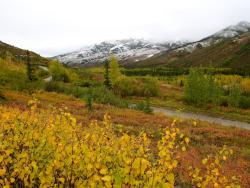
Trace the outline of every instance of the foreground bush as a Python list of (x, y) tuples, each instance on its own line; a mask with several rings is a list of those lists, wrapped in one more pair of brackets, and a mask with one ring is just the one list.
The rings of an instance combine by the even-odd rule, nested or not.
[(177, 153), (180, 149), (184, 150), (189, 141), (188, 138), (181, 137), (177, 128), (173, 127), (166, 129), (162, 138), (158, 143), (158, 153), (156, 158), (150, 150), (150, 140), (144, 132), (138, 136), (132, 136), (125, 134), (117, 137), (107, 115), (102, 124), (95, 121), (90, 124), (88, 128), (81, 125), (77, 125), (76, 120), (69, 113), (61, 112), (37, 110), (35, 102), (31, 101), (31, 110), (23, 112), (16, 109), (12, 109), (4, 107), (0, 107), (1, 116), (0, 117), (0, 150), (1, 154), (0, 161), (0, 186), (7, 185), (22, 187), (35, 187), (39, 186), (44, 187), (64, 186), (69, 187), (110, 187), (114, 186), (119, 187), (123, 186), (142, 187), (173, 187), (175, 182), (175, 177), (173, 171), (178, 166)]
[(106, 114), (102, 123), (94, 121), (88, 126), (78, 124), (75, 118), (61, 110), (56, 109), (52, 110), (43, 110), (37, 108), (37, 101), (34, 100), (29, 102), (30, 110), (22, 110), (0, 106), (0, 187), (90, 187), (172, 187), (176, 184), (174, 172), (178, 165), (178, 153), (186, 151), (186, 147), (189, 143), (189, 139), (180, 133), (179, 129), (175, 127), (175, 120), (171, 126), (165, 129), (162, 137), (157, 144), (157, 152), (150, 151), (151, 141), (144, 132), (137, 136), (132, 136), (125, 133), (115, 133), (115, 126), (110, 123), (109, 117)]

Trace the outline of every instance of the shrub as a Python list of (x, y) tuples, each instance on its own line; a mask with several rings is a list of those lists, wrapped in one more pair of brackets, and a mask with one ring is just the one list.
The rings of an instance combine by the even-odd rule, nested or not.
[(124, 76), (120, 76), (113, 84), (113, 89), (114, 93), (119, 95), (123, 97), (130, 96), (134, 95), (135, 93), (135, 91), (136, 83), (134, 79), (129, 77)]
[(194, 104), (199, 105), (205, 104), (211, 102), (215, 104), (219, 104), (222, 102), (220, 101), (222, 94), (222, 89), (219, 85), (219, 84), (215, 82), (214, 78), (210, 75), (204, 75), (204, 72), (198, 69), (191, 69), (189, 74), (187, 77), (184, 90), (184, 93), (186, 101)]
[(146, 113), (152, 113), (153, 111), (151, 107), (150, 108), (150, 104), (149, 97), (147, 97), (145, 101), (141, 101), (133, 107), (133, 109), (145, 112)]
[[(29, 102), (30, 109), (21, 110), (17, 108), (0, 106), (0, 111), (2, 114), (0, 117), (0, 141), (1, 145), (0, 168), (0, 187), (114, 187), (174, 187), (176, 184), (177, 174), (180, 163), (180, 157), (184, 155), (189, 144), (190, 139), (180, 132), (179, 128), (175, 126), (175, 121), (163, 130), (162, 134), (156, 144), (156, 149), (152, 148), (154, 141), (146, 133), (142, 132), (138, 135), (130, 135), (124, 132), (119, 136), (115, 131), (115, 127), (111, 122), (109, 116), (105, 115), (103, 121), (94, 121), (87, 126), (77, 123), (77, 119), (69, 113), (59, 109), (38, 109), (38, 103), (35, 99)], [(190, 175), (192, 178), (192, 184), (198, 187), (239, 187), (237, 180), (224, 176), (222, 168), (223, 161), (227, 160), (232, 151), (223, 148), (218, 156), (204, 158), (201, 163), (205, 165), (204, 171), (190, 166)]]
[(243, 91), (246, 95), (250, 95), (250, 78), (246, 78), (242, 80), (241, 85)]
[(189, 74), (187, 77), (185, 85), (185, 98), (188, 102), (199, 105), (206, 103), (208, 101), (207, 94), (208, 90), (207, 92), (208, 83), (204, 76), (202, 72), (197, 69), (191, 69)]
[(228, 98), (228, 102), (230, 106), (235, 107), (239, 107), (240, 102), (241, 98), (241, 89), (239, 85), (237, 84), (233, 85), (230, 89)]
[(49, 72), (50, 72), (52, 76), (54, 81), (62, 81), (67, 83), (68, 82), (77, 82), (78, 78), (77, 74), (73, 71), (64, 67), (62, 64), (56, 61), (52, 61), (49, 66)]
[(65, 83), (53, 81), (51, 82), (49, 82), (45, 84), (45, 90), (50, 92), (52, 91), (60, 93), (63, 93), (75, 96), (75, 97), (80, 98), (85, 97), (87, 94), (88, 89), (87, 88), (83, 88), (78, 86), (70, 85), (66, 85)]
[(250, 97), (242, 96), (241, 95), (239, 103), (239, 107), (245, 109), (249, 109), (250, 107)]
[(91, 91), (90, 93), (89, 91), (86, 99), (86, 105), (88, 109), (89, 112), (93, 110), (93, 99)]
[(5, 99), (2, 89), (1, 87), (0, 90), (0, 100)]
[(56, 92), (61, 93), (65, 92), (65, 90), (63, 86), (60, 82), (54, 81), (52, 81), (45, 84), (45, 90), (49, 92), (53, 92), (52, 91)]
[(135, 79), (134, 88), (135, 88), (134, 95), (137, 96), (149, 97), (156, 96), (159, 94), (159, 84), (157, 79), (152, 77), (146, 77), (139, 79)]
[(119, 107), (128, 107), (128, 102), (115, 95), (112, 91), (105, 87), (98, 87), (96, 88), (92, 88), (91, 90), (92, 96), (94, 101), (98, 103), (107, 104)]
[(149, 97), (153, 96), (157, 96), (159, 93), (159, 87), (158, 80), (156, 78), (150, 77), (146, 77), (141, 81), (143, 81), (143, 85), (141, 93), (144, 96), (149, 96), (147, 97), (151, 96)]

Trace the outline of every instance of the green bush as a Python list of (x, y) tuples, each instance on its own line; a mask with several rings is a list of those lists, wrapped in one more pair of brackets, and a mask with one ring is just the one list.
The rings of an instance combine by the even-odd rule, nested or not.
[(5, 99), (2, 88), (0, 88), (0, 101), (4, 99)]
[(185, 94), (185, 98), (187, 101), (188, 102), (199, 105), (202, 104), (206, 103), (208, 101), (207, 96), (207, 89), (208, 83), (205, 78), (202, 72), (197, 69), (191, 69), (189, 75), (188, 75), (186, 80), (184, 92)]
[(249, 97), (241, 96), (239, 103), (239, 107), (243, 109), (249, 109), (250, 107), (250, 98)]
[(87, 94), (88, 89), (86, 88), (81, 87), (72, 85), (68, 85), (62, 82), (53, 81), (51, 82), (46, 83), (45, 88), (45, 90), (50, 92), (54, 91), (55, 92), (62, 93), (70, 95), (72, 95), (78, 98), (82, 98), (86, 96)]
[(241, 89), (239, 85), (236, 85), (232, 86), (229, 92), (228, 101), (229, 105), (233, 107), (239, 107), (241, 98)]
[(115, 106), (124, 108), (128, 107), (128, 105), (127, 101), (124, 100), (117, 96), (110, 90), (105, 87), (99, 87), (95, 88), (92, 88), (91, 91), (93, 99), (95, 102), (103, 104), (107, 104)]
[(60, 63), (56, 61), (52, 61), (49, 66), (49, 71), (52, 76), (54, 81), (61, 81), (66, 83), (69, 82), (76, 82), (78, 81), (78, 77), (76, 73), (72, 70), (68, 68), (66, 68)]
[(120, 76), (113, 84), (113, 89), (114, 93), (119, 95), (123, 97), (130, 96), (131, 96), (135, 94), (135, 89), (136, 83), (134, 79), (129, 77), (124, 76)]
[(153, 111), (151, 107), (150, 106), (149, 97), (147, 97), (145, 101), (141, 101), (134, 106), (133, 109), (145, 112), (146, 113), (152, 113)]
[(45, 85), (45, 90), (49, 92), (53, 92), (52, 91), (60, 93), (64, 93), (66, 89), (63, 86), (60, 82), (54, 81), (50, 81), (52, 82), (47, 82)]
[(138, 94), (142, 96), (149, 96), (147, 97), (157, 96), (159, 93), (159, 84), (157, 79), (152, 77), (146, 77), (142, 79), (142, 83), (143, 83), (141, 88), (138, 88), (139, 92)]
[(222, 90), (220, 86), (214, 80), (211, 75), (204, 75), (204, 71), (197, 69), (191, 69), (189, 74), (187, 77), (184, 89), (184, 96), (186, 101), (193, 104), (200, 105), (205, 104), (210, 102), (216, 104), (220, 104), (221, 102)]
[(148, 77), (137, 79), (129, 77), (123, 76), (121, 76), (115, 81), (113, 85), (113, 89), (114, 93), (119, 95), (123, 97), (130, 96), (157, 96), (159, 93), (159, 87), (158, 80), (154, 78), (150, 77)]

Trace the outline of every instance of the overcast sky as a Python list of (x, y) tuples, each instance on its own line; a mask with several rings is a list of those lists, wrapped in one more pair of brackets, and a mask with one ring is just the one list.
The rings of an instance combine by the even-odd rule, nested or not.
[(240, 21), (250, 21), (250, 0), (0, 0), (0, 40), (22, 48), (33, 50), (45, 56), (51, 56), (70, 51), (75, 50), (83, 46), (107, 40), (111, 40), (129, 38), (141, 38), (160, 41), (173, 40), (197, 40), (213, 33), (229, 25), (238, 23)]

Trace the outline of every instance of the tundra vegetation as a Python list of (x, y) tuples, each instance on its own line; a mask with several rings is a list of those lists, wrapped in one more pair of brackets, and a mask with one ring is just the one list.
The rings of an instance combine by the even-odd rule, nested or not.
[[(184, 120), (172, 119), (159, 114), (152, 114), (150, 105), (169, 107), (185, 108), (189, 110), (201, 110), (208, 113), (212, 108), (217, 110), (231, 118), (249, 120), (250, 80), (248, 76), (223, 74), (212, 70), (196, 69), (183, 70), (159, 75), (145, 74), (143, 69), (136, 69), (137, 73), (142, 71), (144, 75), (134, 75), (125, 73), (135, 70), (127, 70), (119, 66), (118, 61), (113, 57), (105, 63), (104, 67), (88, 68), (69, 68), (55, 61), (49, 62), (44, 66), (48, 67), (48, 71), (44, 70), (30, 62), (33, 68), (32, 75), (35, 79), (29, 79), (29, 70), (23, 61), (15, 61), (9, 55), (0, 59), (0, 187), (150, 187), (247, 187), (250, 183), (250, 174), (249, 170), (250, 162), (250, 132), (242, 129), (227, 127), (191, 120)], [(52, 82), (43, 80), (52, 75)]]

